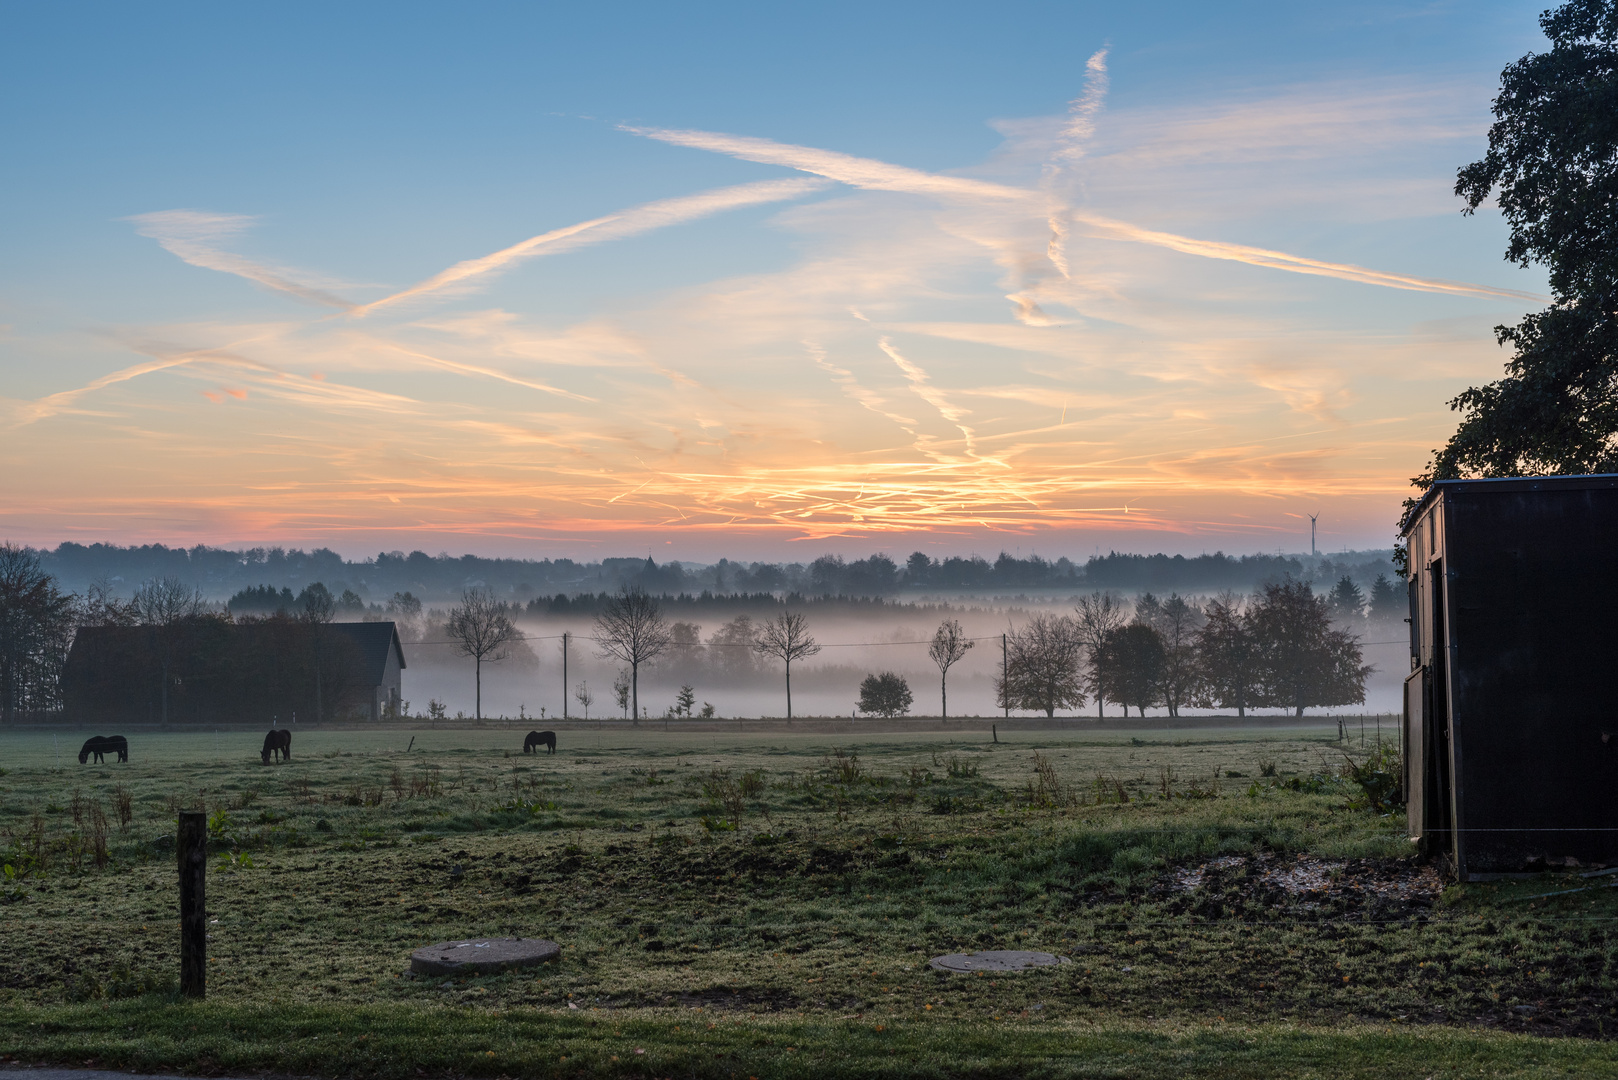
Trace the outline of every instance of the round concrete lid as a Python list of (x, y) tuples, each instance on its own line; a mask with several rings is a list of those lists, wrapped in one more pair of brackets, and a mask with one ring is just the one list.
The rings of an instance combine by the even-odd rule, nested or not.
[(1036, 968), (1053, 966), (1072, 963), (1069, 959), (1044, 952), (1009, 950), (995, 950), (963, 954), (952, 954), (936, 957), (930, 961), (930, 966), (939, 970), (968, 973), (975, 972), (1012, 973)]
[(446, 975), (493, 972), (509, 968), (533, 966), (558, 958), (562, 947), (548, 940), (511, 938), (479, 938), (444, 942), (420, 948), (411, 953), (410, 971), (425, 975)]

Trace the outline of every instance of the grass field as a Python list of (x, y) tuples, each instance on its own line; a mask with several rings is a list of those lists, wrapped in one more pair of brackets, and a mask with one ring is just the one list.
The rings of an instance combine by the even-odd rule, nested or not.
[[(1361, 808), (1329, 729), (1152, 733), (893, 735), (563, 731), (559, 754), (523, 757), (513, 731), (298, 732), (291, 763), (261, 766), (254, 733), (134, 736), (130, 764), (77, 765), (78, 737), (0, 734), (0, 838), (8, 870), (0, 913), (0, 1052), (18, 1058), (130, 1067), (394, 1075), (1097, 1075), (1618, 1075), (1607, 1026), (1618, 1025), (1614, 891), (1525, 899), (1565, 885), (1558, 879), (1438, 890), (1432, 870), (1409, 861), (1402, 820)], [(178, 1001), (174, 812), (197, 806), (210, 812), (210, 985), (206, 1004)], [(409, 950), (454, 936), (546, 936), (564, 945), (563, 959), (538, 971), (480, 979), (405, 978)], [(937, 974), (925, 962), (941, 952), (1031, 948), (1071, 957), (1070, 966), (1000, 978)]]

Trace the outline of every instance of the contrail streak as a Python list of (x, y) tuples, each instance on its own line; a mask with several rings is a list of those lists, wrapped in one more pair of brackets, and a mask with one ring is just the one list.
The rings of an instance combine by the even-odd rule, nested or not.
[(1148, 244), (1207, 258), (1239, 262), (1300, 274), (1322, 276), (1404, 290), (1460, 295), (1504, 297), (1546, 303), (1550, 298), (1529, 292), (1379, 271), (1353, 265), (1333, 263), (1266, 249), (1222, 242), (1199, 240), (1169, 233), (1143, 229), (1125, 222), (1083, 213), (1073, 213), (1073, 220), (1089, 227), (1097, 234), (1109, 238)]
[(780, 143), (766, 139), (691, 130), (676, 130), (623, 126), (622, 130), (668, 143), (715, 152), (758, 163), (781, 165), (821, 176), (859, 188), (925, 194), (1023, 201), (1032, 195), (1028, 190), (986, 181), (939, 175), (875, 160), (816, 148)]
[[(623, 126), (622, 130), (678, 145), (702, 149), (760, 163), (781, 165), (864, 189), (969, 197), (1005, 201), (1042, 199), (1039, 192), (991, 182), (939, 175), (871, 159), (764, 139), (707, 132)], [(1070, 217), (1104, 236), (1159, 246), (1200, 257), (1241, 262), (1287, 272), (1328, 277), (1404, 290), (1460, 295), (1504, 297), (1548, 303), (1548, 298), (1527, 292), (1378, 271), (1349, 264), (1339, 264), (1248, 246), (1201, 240), (1146, 229), (1095, 215), (1073, 213)], [(1055, 262), (1060, 269), (1067, 260), (1058, 243)]]
[(238, 233), (253, 220), (248, 216), (187, 210), (172, 210), (136, 215), (126, 219), (137, 224), (137, 234), (156, 240), (163, 248), (189, 264), (239, 276), (266, 288), (318, 305), (348, 309), (354, 304), (321, 288), (294, 279), (291, 271), (267, 266), (215, 247), (212, 241)]
[(350, 314), (361, 318), (381, 308), (448, 289), (468, 287), (475, 279), (496, 273), (527, 259), (646, 232), (736, 208), (797, 198), (824, 188), (824, 181), (801, 179), (775, 179), (744, 184), (656, 201), (544, 233), (488, 255), (460, 262), (426, 280), (387, 297), (353, 308)]

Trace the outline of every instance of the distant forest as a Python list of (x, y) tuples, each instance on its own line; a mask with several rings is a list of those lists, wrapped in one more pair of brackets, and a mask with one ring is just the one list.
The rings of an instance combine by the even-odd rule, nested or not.
[(736, 596), (755, 594), (873, 598), (972, 595), (996, 597), (1103, 590), (1126, 592), (1246, 592), (1288, 578), (1328, 587), (1347, 577), (1366, 587), (1379, 575), (1395, 577), (1390, 550), (1329, 555), (1176, 556), (1110, 553), (1077, 563), (1067, 558), (1018, 557), (1002, 552), (992, 561), (976, 556), (933, 559), (918, 551), (899, 563), (883, 553), (852, 561), (831, 554), (807, 563), (734, 562), (658, 564), (648, 558), (605, 558), (595, 563), (561, 559), (528, 560), (390, 552), (353, 562), (328, 549), (251, 548), (84, 545), (70, 542), (37, 552), (42, 567), (70, 591), (82, 593), (98, 582), (114, 593), (128, 593), (144, 581), (172, 577), (221, 601), (244, 590), (299, 591), (321, 581), (334, 597), (347, 593), (367, 604), (383, 603), (394, 594), (408, 592), (428, 603), (456, 600), (467, 587), (481, 587), (532, 609), (566, 609), (573, 598), (595, 597), (629, 583), (656, 594)]

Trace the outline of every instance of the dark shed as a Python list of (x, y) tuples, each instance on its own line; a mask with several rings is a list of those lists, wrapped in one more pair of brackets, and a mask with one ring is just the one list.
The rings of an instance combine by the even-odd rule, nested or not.
[(1411, 673), (1404, 686), (1404, 752), (1410, 834), (1427, 852), (1449, 854), (1464, 881), (1562, 866), (1618, 864), (1618, 701), (1612, 676), (1618, 652), (1618, 475), (1443, 481), (1429, 489), (1408, 517), (1403, 533), (1410, 547)]

